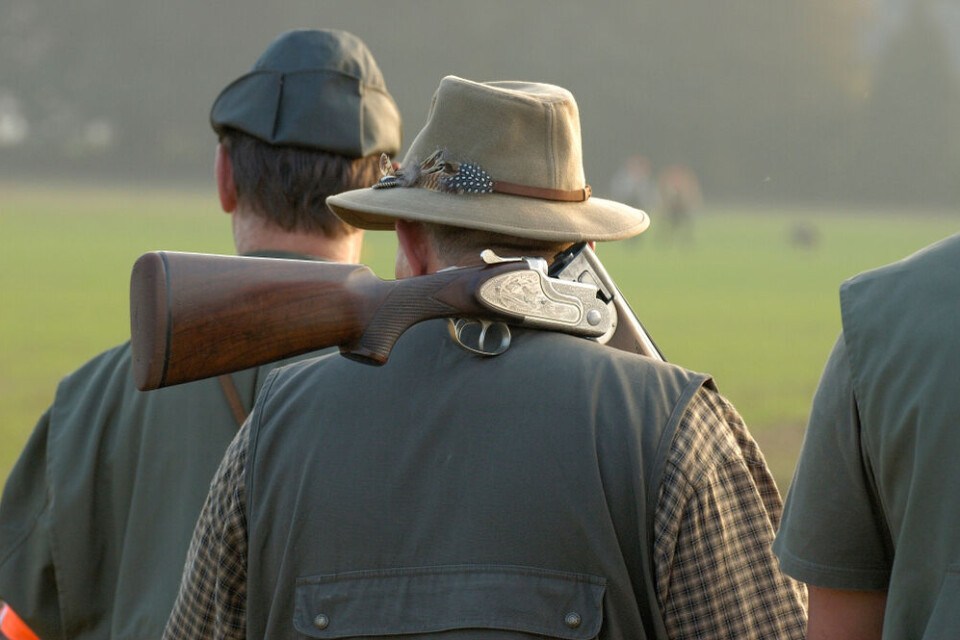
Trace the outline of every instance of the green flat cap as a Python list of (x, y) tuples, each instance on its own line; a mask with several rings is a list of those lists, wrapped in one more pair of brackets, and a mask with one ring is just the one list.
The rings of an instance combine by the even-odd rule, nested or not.
[(385, 153), (393, 157), (399, 151), (402, 139), (401, 118), (397, 107), (385, 84), (380, 68), (364, 43), (351, 33), (335, 30), (293, 30), (283, 34), (273, 41), (248, 72), (227, 86), (214, 101), (210, 116), (211, 125), (218, 134), (225, 127), (234, 128), (269, 144), (302, 147), (354, 157)]

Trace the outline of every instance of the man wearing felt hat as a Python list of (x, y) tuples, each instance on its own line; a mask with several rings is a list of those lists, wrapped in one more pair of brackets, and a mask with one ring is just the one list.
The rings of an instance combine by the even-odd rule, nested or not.
[[(126, 343), (100, 355), (60, 382), (52, 407), (43, 415), (7, 483), (0, 508), (0, 595), (41, 638), (159, 638), (177, 593), (184, 557), (213, 472), (272, 366), (146, 393), (137, 392), (132, 381), (130, 344)], [(222, 209), (231, 215), (235, 247), (241, 254), (350, 262), (359, 260), (362, 232), (341, 222), (326, 209), (326, 197), (344, 190), (367, 186), (378, 180), (380, 154), (395, 155), (401, 144), (401, 118), (374, 58), (362, 41), (348, 32), (327, 30), (298, 30), (283, 34), (268, 47), (250, 70), (225, 88), (215, 100), (209, 119), (220, 140), (216, 154), (216, 181)]]
[[(463, 638), (802, 638), (805, 625), (804, 590), (780, 573), (770, 549), (782, 502), (757, 446), (734, 408), (719, 395), (710, 377), (568, 334), (518, 329), (507, 351), (489, 358), (460, 349), (441, 320), (421, 323), (402, 335), (384, 367), (368, 367), (333, 354), (272, 372), (249, 419), (225, 454), (195, 532), (180, 591), (164, 638), (424, 637)], [(552, 256), (574, 242), (625, 238), (643, 232), (649, 221), (643, 211), (592, 196), (582, 168), (579, 113), (572, 94), (558, 86), (517, 82), (478, 83), (447, 76), (434, 96), (428, 118), (397, 172), (387, 162), (378, 185), (333, 196), (328, 204), (345, 222), (367, 229), (395, 229), (399, 240), (397, 277), (409, 277), (478, 262), (482, 249), (493, 248), (500, 256)]]

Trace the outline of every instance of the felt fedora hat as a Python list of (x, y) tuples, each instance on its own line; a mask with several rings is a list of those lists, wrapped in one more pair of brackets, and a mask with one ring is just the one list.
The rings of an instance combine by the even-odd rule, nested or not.
[(434, 95), (426, 123), (411, 145), (399, 171), (393, 172), (388, 162), (380, 163), (385, 176), (372, 188), (349, 191), (328, 198), (327, 205), (346, 223), (365, 229), (391, 229), (396, 219), (422, 221), (551, 241), (616, 240), (639, 234), (647, 228), (650, 219), (643, 211), (613, 201), (592, 197), (583, 171), (579, 111), (573, 95), (565, 89), (549, 84), (522, 82), (479, 83), (447, 75)]

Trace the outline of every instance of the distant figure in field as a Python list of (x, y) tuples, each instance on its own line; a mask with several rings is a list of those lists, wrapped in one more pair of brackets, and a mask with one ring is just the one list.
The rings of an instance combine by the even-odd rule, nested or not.
[(657, 185), (660, 198), (660, 205), (659, 209), (663, 214), (667, 227), (667, 231), (669, 239), (677, 239), (689, 242), (693, 241), (693, 214), (702, 204), (702, 195), (698, 180), (692, 170), (683, 165), (669, 165), (660, 171), (657, 178)]
[(651, 170), (651, 164), (648, 158), (641, 155), (635, 155), (628, 158), (614, 175), (611, 180), (610, 188), (612, 199), (646, 211), (651, 211), (657, 207), (659, 197), (657, 185)]
[(804, 219), (793, 224), (789, 233), (789, 242), (792, 247), (800, 249), (809, 250), (816, 249), (819, 245), (821, 239), (819, 229), (812, 223)]

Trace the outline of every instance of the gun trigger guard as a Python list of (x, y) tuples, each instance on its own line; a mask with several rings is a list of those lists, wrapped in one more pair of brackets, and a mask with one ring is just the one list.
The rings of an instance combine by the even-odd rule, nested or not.
[[(505, 323), (479, 319), (458, 318), (460, 319), (448, 319), (448, 329), (453, 340), (462, 348), (469, 352), (486, 357), (496, 356), (505, 352), (510, 346), (512, 337), (509, 327)], [(491, 344), (496, 340), (497, 344)]]

